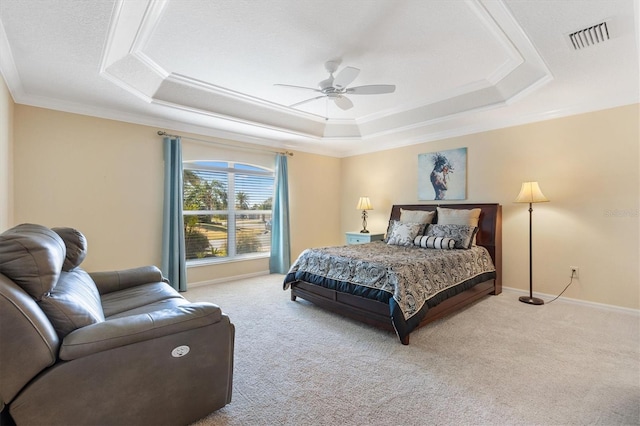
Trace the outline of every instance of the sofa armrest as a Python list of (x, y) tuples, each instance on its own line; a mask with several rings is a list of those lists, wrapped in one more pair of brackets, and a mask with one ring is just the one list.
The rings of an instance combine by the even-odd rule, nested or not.
[(163, 281), (168, 283), (168, 280), (163, 277), (160, 269), (155, 266), (144, 266), (141, 267), (117, 271), (97, 272), (89, 273), (96, 285), (100, 294), (110, 293), (143, 284), (159, 282)]
[(221, 321), (223, 315), (219, 306), (206, 302), (198, 302), (147, 313), (118, 318), (90, 325), (76, 330), (67, 335), (63, 340), (59, 355), (60, 359), (68, 361), (95, 353), (156, 338), (202, 327)]

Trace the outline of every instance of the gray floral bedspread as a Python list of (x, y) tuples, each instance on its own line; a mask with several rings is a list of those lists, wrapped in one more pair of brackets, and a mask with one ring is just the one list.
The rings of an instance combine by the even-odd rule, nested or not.
[[(381, 290), (390, 293), (401, 310), (405, 321), (421, 310), (426, 301), (441, 292), (484, 273), (496, 271), (488, 251), (484, 247), (475, 246), (467, 250), (449, 250), (427, 249), (414, 246), (405, 247), (385, 244), (382, 240), (366, 244), (308, 249), (303, 252), (290, 268), (289, 275), (300, 271), (339, 281)], [(288, 288), (290, 283), (284, 282), (284, 289)]]

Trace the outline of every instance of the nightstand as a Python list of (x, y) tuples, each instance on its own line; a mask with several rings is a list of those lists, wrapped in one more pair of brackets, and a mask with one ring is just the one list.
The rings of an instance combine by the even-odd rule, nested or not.
[(346, 232), (346, 241), (348, 245), (355, 244), (363, 244), (384, 239), (384, 234), (380, 233), (381, 234), (370, 233), (350, 232)]

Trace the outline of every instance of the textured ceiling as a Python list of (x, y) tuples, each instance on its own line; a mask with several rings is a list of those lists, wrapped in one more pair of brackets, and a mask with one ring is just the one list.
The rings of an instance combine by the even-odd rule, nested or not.
[[(0, 69), (15, 100), (20, 103), (140, 123), (169, 129), (339, 156), (375, 151), (451, 136), (639, 102), (638, 63), (638, 0), (503, 0), (262, 0), (176, 0), (154, 1), (1, 0), (0, 5)], [(354, 106), (345, 112), (326, 97), (293, 107), (289, 105), (320, 95), (315, 91), (279, 86), (275, 83), (314, 88), (329, 75), (323, 64), (329, 60), (339, 61), (338, 73), (347, 65), (361, 70), (350, 86), (395, 84), (395, 93), (376, 95), (348, 95)], [(602, 43), (575, 51), (567, 34), (606, 20), (610, 38)]]

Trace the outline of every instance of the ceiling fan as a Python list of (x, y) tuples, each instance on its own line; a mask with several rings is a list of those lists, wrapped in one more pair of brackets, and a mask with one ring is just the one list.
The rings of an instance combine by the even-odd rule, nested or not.
[(327, 98), (333, 100), (338, 107), (344, 110), (347, 110), (353, 107), (353, 102), (345, 96), (347, 94), (360, 95), (383, 94), (395, 92), (395, 85), (380, 84), (376, 85), (368, 85), (352, 87), (346, 87), (355, 80), (360, 71), (357, 67), (344, 67), (334, 78), (334, 74), (339, 66), (339, 61), (329, 61), (325, 63), (325, 69), (329, 72), (330, 76), (326, 79), (319, 82), (317, 88), (308, 87), (283, 84), (276, 84), (274, 85), (309, 90), (321, 93), (321, 95), (290, 105), (290, 107), (295, 107), (318, 99)]

